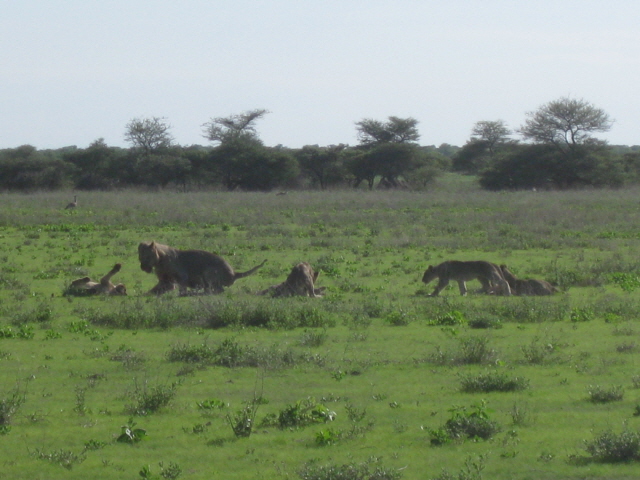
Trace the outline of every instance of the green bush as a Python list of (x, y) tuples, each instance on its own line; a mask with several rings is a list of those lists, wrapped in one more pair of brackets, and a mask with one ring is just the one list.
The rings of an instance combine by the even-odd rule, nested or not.
[(337, 414), (323, 405), (316, 402), (314, 398), (310, 397), (304, 400), (301, 400), (292, 405), (287, 406), (277, 414), (271, 414), (266, 416), (261, 423), (261, 426), (274, 426), (282, 429), (289, 428), (301, 428), (313, 424), (331, 422)]
[(378, 457), (372, 457), (369, 461), (361, 463), (352, 463), (340, 465), (319, 465), (314, 461), (308, 462), (297, 472), (299, 477), (304, 480), (397, 480), (402, 478), (402, 472), (398, 470), (385, 467), (379, 463)]
[(624, 395), (624, 391), (622, 386), (613, 386), (609, 388), (605, 388), (598, 385), (590, 385), (588, 389), (589, 400), (594, 403), (608, 403), (614, 401), (618, 401), (622, 400)]
[(607, 463), (613, 463), (635, 461), (640, 460), (640, 432), (635, 432), (626, 430), (618, 434), (608, 431), (601, 433), (592, 441), (584, 441), (585, 447), (590, 456), (590, 460)]
[(486, 407), (486, 403), (484, 400), (477, 404), (472, 405), (470, 409), (462, 406), (453, 406), (450, 410), (451, 416), (441, 428), (429, 430), (431, 437), (431, 444), (435, 446), (439, 446), (454, 440), (462, 440), (466, 438), (474, 439), (478, 438), (486, 440), (491, 438), (501, 430), (500, 426), (489, 418), (489, 412)]
[(461, 390), (466, 393), (487, 392), (510, 392), (523, 390), (529, 387), (529, 381), (522, 377), (516, 377), (510, 378), (505, 374), (497, 372), (489, 372), (477, 375), (461, 375)]

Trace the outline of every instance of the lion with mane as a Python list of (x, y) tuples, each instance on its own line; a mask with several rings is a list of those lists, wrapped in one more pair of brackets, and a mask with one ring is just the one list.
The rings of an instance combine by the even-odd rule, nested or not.
[(141, 269), (148, 273), (155, 273), (159, 282), (150, 290), (150, 294), (160, 295), (174, 289), (177, 284), (181, 295), (187, 294), (187, 289), (202, 289), (207, 293), (222, 293), (225, 287), (233, 285), (236, 280), (251, 275), (264, 265), (267, 260), (245, 272), (236, 272), (226, 260), (216, 254), (201, 250), (181, 250), (152, 241), (139, 243), (138, 253)]

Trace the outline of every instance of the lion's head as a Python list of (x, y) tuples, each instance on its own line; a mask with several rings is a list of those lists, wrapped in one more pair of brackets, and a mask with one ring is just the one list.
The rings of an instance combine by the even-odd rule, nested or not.
[(117, 284), (116, 286), (115, 284), (114, 290), (112, 293), (112, 295), (127, 295), (127, 293), (126, 286), (123, 284)]
[(438, 275), (434, 267), (430, 265), (424, 273), (422, 280), (423, 283), (427, 284), (433, 280), (438, 277)]
[(147, 273), (152, 273), (155, 266), (157, 266), (159, 259), (159, 255), (154, 241), (149, 242), (141, 242), (138, 247), (138, 252), (140, 264), (141, 269)]

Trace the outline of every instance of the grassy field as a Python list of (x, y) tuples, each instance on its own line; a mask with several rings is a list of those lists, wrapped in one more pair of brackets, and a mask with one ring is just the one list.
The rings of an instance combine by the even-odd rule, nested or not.
[[(147, 478), (308, 479), (627, 479), (638, 478), (640, 455), (640, 288), (640, 190), (488, 193), (476, 189), (467, 177), (450, 176), (428, 192), (290, 192), (287, 196), (253, 193), (80, 193), (76, 211), (63, 210), (72, 193), (0, 194), (0, 449), (0, 478), (23, 479)], [(139, 269), (137, 244), (146, 240), (217, 252), (241, 272), (268, 259), (262, 269), (216, 296), (145, 296), (156, 280)], [(499, 297), (473, 293), (462, 299), (455, 284), (435, 299), (427, 296), (435, 286), (419, 282), (426, 267), (448, 259), (480, 259), (507, 264), (517, 276), (547, 279), (562, 290), (553, 297)], [(322, 299), (269, 299), (253, 293), (284, 280), (293, 264), (305, 260), (322, 271), (317, 284), (328, 288)], [(87, 275), (97, 280), (118, 261), (124, 268), (113, 280), (127, 284), (128, 297), (73, 297), (63, 295), (71, 280)], [(472, 293), (481, 284), (469, 282)]]

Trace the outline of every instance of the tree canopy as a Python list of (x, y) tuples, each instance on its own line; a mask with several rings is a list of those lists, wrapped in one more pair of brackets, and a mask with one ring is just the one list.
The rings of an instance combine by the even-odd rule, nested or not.
[(526, 121), (519, 131), (525, 139), (529, 139), (535, 143), (550, 144), (563, 152), (574, 150), (577, 146), (592, 143), (599, 143), (591, 135), (596, 132), (607, 132), (611, 127), (613, 122), (605, 111), (582, 99), (578, 100), (564, 97), (541, 106), (536, 112), (528, 112)]

